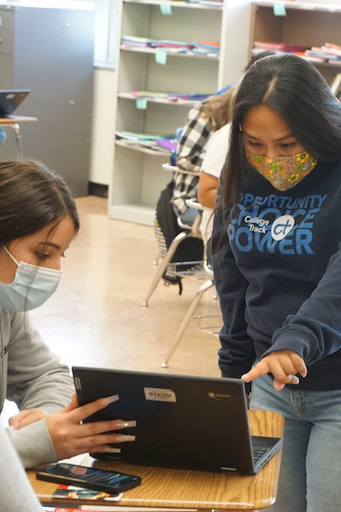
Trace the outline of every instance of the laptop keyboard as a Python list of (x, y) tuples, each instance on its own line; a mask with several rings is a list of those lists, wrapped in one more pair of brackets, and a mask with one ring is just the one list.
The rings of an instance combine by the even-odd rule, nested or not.
[(264, 447), (262, 448), (254, 448), (253, 451), (253, 459), (254, 463), (257, 463), (259, 459), (269, 451), (269, 448)]

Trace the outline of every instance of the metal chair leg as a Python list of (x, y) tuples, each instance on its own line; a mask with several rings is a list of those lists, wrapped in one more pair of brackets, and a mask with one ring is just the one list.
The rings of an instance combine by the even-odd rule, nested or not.
[(18, 156), (21, 157), (22, 155), (22, 141), (20, 131), (20, 127), (18, 123), (14, 123), (9, 125), (15, 132), (17, 148)]
[(196, 293), (180, 326), (167, 356), (165, 361), (160, 365), (165, 368), (168, 367), (168, 363), (173, 354), (180, 342), (184, 332), (186, 330), (187, 326), (193, 315), (202, 297), (207, 290), (214, 286), (214, 283), (212, 279), (205, 281)]
[(160, 258), (161, 258), (161, 252), (162, 254), (161, 247), (158, 251), (157, 255), (154, 261), (153, 260), (153, 265), (156, 266), (158, 266)]
[(167, 254), (162, 263), (159, 267), (155, 275), (148, 292), (146, 297), (142, 305), (144, 307), (148, 306), (148, 302), (150, 298), (154, 292), (166, 269), (178, 246), (182, 241), (191, 236), (191, 232), (181, 232), (175, 237), (170, 246), (167, 252)]

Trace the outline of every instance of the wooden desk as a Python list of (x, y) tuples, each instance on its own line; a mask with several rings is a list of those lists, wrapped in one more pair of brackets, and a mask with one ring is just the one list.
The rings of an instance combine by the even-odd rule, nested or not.
[[(241, 476), (216, 473), (128, 465), (101, 463), (96, 462), (96, 466), (105, 469), (116, 469), (120, 471), (135, 474), (143, 477), (141, 486), (127, 491), (119, 502), (112, 503), (99, 500), (77, 500), (77, 505), (102, 505), (115, 507), (119, 506), (163, 508), (174, 508), (197, 509), (201, 511), (213, 509), (233, 511), (248, 510), (256, 510), (269, 507), (275, 502), (279, 473), (281, 450), (276, 454), (256, 476)], [(265, 411), (249, 411), (250, 427), (252, 435), (262, 435), (282, 438), (284, 429), (284, 418), (276, 413)], [(67, 499), (52, 500), (52, 494), (59, 485), (36, 480), (34, 471), (28, 471), (29, 478), (38, 497), (43, 503), (47, 503), (75, 505), (75, 500)]]
[(15, 116), (9, 116), (7, 117), (0, 117), (0, 126), (13, 128), (12, 129), (15, 131), (17, 147), (18, 155), (22, 157), (22, 144), (19, 124), (23, 122), (33, 122), (37, 121), (37, 117)]

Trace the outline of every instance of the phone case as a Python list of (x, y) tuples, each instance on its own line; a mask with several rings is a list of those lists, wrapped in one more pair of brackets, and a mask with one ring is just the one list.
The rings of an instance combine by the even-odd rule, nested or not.
[[(66, 485), (70, 485), (106, 492), (112, 494), (117, 494), (124, 492), (141, 484), (141, 478), (137, 476), (113, 471), (108, 471), (97, 468), (90, 468), (83, 466), (79, 466), (68, 464), (56, 464), (36, 472), (36, 479)], [(76, 469), (80, 473), (76, 475), (70, 475), (68, 472)], [(83, 469), (84, 475), (80, 475)]]

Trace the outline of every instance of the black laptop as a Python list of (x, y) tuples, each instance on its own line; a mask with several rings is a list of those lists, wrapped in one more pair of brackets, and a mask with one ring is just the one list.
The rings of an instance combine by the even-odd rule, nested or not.
[(0, 117), (7, 117), (13, 114), (13, 113), (27, 96), (31, 91), (27, 89), (21, 90), (0, 90)]
[(241, 474), (256, 474), (276, 452), (282, 444), (282, 438), (250, 437), (244, 383), (239, 379), (212, 378), (80, 367), (72, 367), (79, 405), (84, 405), (97, 399), (118, 394), (120, 399), (84, 421), (89, 422), (111, 419), (136, 420), (136, 427), (121, 431), (121, 433), (135, 435), (137, 440), (118, 444), (122, 452), (115, 454), (91, 454), (95, 458), (131, 464), (220, 472), (231, 472)]

